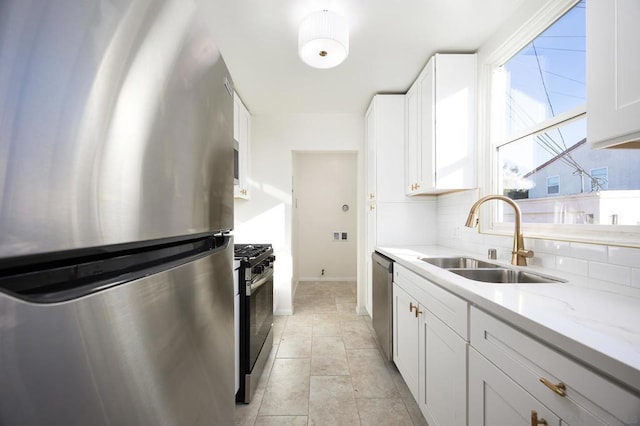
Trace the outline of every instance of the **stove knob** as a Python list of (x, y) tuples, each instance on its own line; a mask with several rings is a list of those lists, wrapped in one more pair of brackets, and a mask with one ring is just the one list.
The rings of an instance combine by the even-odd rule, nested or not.
[(261, 274), (263, 272), (264, 268), (264, 266), (262, 265), (257, 265), (253, 267), (252, 272), (252, 273), (257, 274)]

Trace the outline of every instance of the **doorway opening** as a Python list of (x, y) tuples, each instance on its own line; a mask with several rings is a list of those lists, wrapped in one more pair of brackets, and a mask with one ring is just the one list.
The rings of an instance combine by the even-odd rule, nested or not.
[(299, 282), (356, 282), (357, 272), (357, 152), (315, 152), (293, 151), (292, 213), (292, 245), (294, 294)]

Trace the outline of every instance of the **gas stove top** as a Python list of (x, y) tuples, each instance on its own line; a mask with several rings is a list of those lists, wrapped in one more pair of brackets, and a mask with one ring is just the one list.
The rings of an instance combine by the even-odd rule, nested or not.
[(250, 261), (254, 259), (261, 258), (265, 257), (273, 253), (272, 244), (235, 244), (234, 249), (234, 255), (235, 259), (239, 260)]

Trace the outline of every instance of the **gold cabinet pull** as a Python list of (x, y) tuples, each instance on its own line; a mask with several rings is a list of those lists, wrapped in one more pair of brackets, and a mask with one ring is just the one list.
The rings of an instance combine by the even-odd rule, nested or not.
[(372, 193), (369, 194), (369, 198), (370, 200), (374, 199), (374, 194)]
[(544, 378), (540, 378), (539, 380), (547, 387), (557, 394), (561, 396), (566, 396), (566, 385), (560, 381), (557, 385)]
[(411, 313), (415, 308), (417, 311), (418, 307), (417, 305), (413, 305), (413, 304), (411, 301), (409, 304), (409, 309)]
[(538, 419), (537, 412), (534, 410), (532, 410), (531, 413), (531, 426), (543, 425), (547, 425), (548, 424), (546, 420), (543, 418)]
[(369, 210), (372, 211), (376, 208), (375, 207), (372, 203), (369, 207)]
[(415, 188), (416, 190), (420, 188), (420, 186), (417, 182), (415, 185)]
[(419, 315), (423, 313), (423, 311), (418, 310), (418, 307), (416, 307), (415, 312), (415, 316), (417, 319)]

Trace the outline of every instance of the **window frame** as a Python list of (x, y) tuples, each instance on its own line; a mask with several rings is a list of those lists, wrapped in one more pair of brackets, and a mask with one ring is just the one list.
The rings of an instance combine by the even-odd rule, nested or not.
[[(551, 195), (549, 196), (555, 195), (559, 195), (560, 191), (560, 177), (557, 175), (553, 176), (548, 176), (546, 179), (546, 195)], [(549, 185), (549, 181), (553, 179), (554, 179), (558, 182), (554, 185)], [(551, 187), (556, 187), (556, 192), (551, 192), (549, 191)]]
[(605, 174), (605, 183), (604, 187), (601, 188), (607, 190), (608, 189), (609, 179), (609, 174), (608, 172), (609, 168), (608, 166), (605, 166), (601, 167), (591, 168), (589, 172), (591, 176), (596, 177), (595, 171), (599, 170), (603, 170), (605, 171), (604, 176)]
[[(511, 58), (577, 4), (581, 0), (549, 0), (535, 11), (525, 11), (519, 16), (520, 24), (514, 28), (507, 28), (488, 42), (479, 50), (479, 93), (478, 132), (479, 142), (478, 161), (480, 196), (498, 193), (499, 184), (497, 174), (498, 161), (497, 148), (500, 144), (493, 141), (491, 132), (496, 118), (492, 113), (495, 100), (493, 89), (494, 71)], [(640, 247), (640, 226), (590, 225), (522, 223), (522, 231), (527, 238), (633, 247)], [(513, 236), (513, 224), (495, 221), (504, 206), (496, 202), (482, 204), (478, 231), (484, 234)], [(533, 134), (561, 124), (586, 117), (586, 104), (549, 119), (540, 125)], [(516, 140), (529, 135), (523, 134), (510, 140)]]

